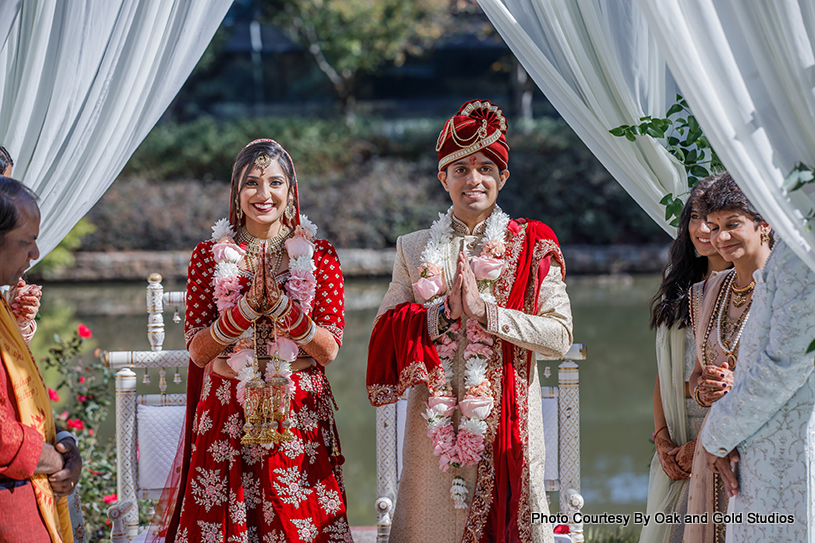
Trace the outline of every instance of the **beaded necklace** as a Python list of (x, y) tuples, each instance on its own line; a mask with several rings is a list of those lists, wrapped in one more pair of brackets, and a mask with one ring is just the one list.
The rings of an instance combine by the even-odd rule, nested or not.
[(749, 318), (749, 313), (752, 303), (752, 297), (748, 302), (744, 310), (734, 325), (732, 334), (728, 340), (723, 337), (726, 328), (723, 324), (724, 316), (730, 306), (732, 286), (735, 280), (736, 273), (735, 269), (730, 271), (718, 293), (715, 306), (707, 327), (704, 340), (705, 350), (705, 365), (714, 365), (715, 357), (712, 352), (712, 347), (709, 341), (715, 322), (717, 343), (727, 360), (731, 370), (736, 366), (739, 343), (746, 323)]
[(281, 231), (275, 236), (268, 239), (257, 238), (249, 233), (242, 227), (236, 237), (236, 243), (246, 251), (248, 271), (253, 275), (257, 270), (257, 265), (262, 245), (266, 243), (266, 254), (271, 254), (275, 255), (275, 263), (272, 269), (273, 273), (276, 274), (282, 261), (284, 243), (291, 233), (291, 229), (282, 224)]

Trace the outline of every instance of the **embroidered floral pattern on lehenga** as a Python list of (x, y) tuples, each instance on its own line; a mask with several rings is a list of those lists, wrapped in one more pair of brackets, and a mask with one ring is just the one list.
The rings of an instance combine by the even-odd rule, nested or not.
[(306, 519), (291, 519), (291, 521), (297, 528), (297, 532), (300, 540), (306, 543), (309, 543), (315, 539), (318, 534), (318, 529), (314, 524), (312, 519), (308, 518)]
[(216, 396), (220, 401), (221, 404), (224, 405), (228, 404), (230, 400), (230, 383), (226, 381), (216, 390)]
[(303, 455), (304, 451), (303, 443), (300, 439), (295, 439), (290, 441), (284, 442), (279, 445), (279, 451), (283, 454), (292, 459), (296, 458), (299, 456)]
[(318, 418), (316, 410), (312, 410), (308, 408), (303, 408), (295, 415), (296, 422), (295, 423), (300, 430), (306, 432), (313, 432), (318, 426)]
[(318, 499), (318, 503), (328, 515), (335, 515), (341, 508), (342, 502), (339, 493), (336, 491), (328, 489), (321, 483), (317, 483), (314, 487)]
[(212, 442), (208, 449), (208, 453), (212, 456), (213, 460), (220, 463), (224, 462), (231, 463), (240, 455), (239, 451), (233, 448), (227, 440), (220, 440)]
[(209, 511), (213, 506), (223, 504), (227, 499), (226, 487), (221, 473), (219, 469), (209, 470), (198, 467), (196, 470), (197, 475), (192, 479), (192, 495), (198, 505)]
[(241, 448), (242, 459), (246, 465), (251, 466), (260, 462), (261, 462), (268, 453), (267, 450), (259, 445), (246, 445)]
[(276, 515), (275, 514), (274, 505), (272, 501), (264, 499), (262, 507), (262, 512), (264, 521), (267, 525), (271, 525), (274, 521)]
[(245, 525), (247, 517), (245, 503), (239, 500), (237, 495), (234, 491), (230, 491), (229, 500), (229, 516), (230, 522), (241, 526)]
[(197, 431), (198, 434), (203, 434), (209, 431), (212, 427), (212, 420), (209, 415), (209, 411), (208, 410), (201, 413), (200, 417), (198, 418)]
[(235, 439), (240, 439), (243, 434), (243, 426), (240, 414), (238, 413), (234, 413), (228, 417), (226, 422), (222, 428), (222, 432), (224, 433), (234, 440)]
[(276, 480), (273, 485), (283, 503), (294, 505), (295, 508), (299, 508), (300, 504), (307, 499), (313, 491), (300, 485), (300, 474), (297, 467), (290, 468), (285, 468), (275, 469), (274, 472), (278, 475)]
[(205, 400), (208, 399), (211, 389), (211, 383), (212, 385), (211, 379), (207, 378), (206, 377), (201, 393), (201, 400)]
[(346, 542), (351, 543), (352, 541), (350, 534), (350, 529), (347, 520), (344, 518), (339, 518), (338, 520), (324, 528), (323, 533), (330, 536), (329, 540), (333, 542)]
[(217, 523), (211, 523), (203, 521), (198, 521), (197, 523), (201, 531), (201, 543), (223, 543), (224, 539), (223, 528), (221, 524)]
[(272, 530), (264, 535), (262, 543), (289, 543), (286, 539), (285, 534), (280, 530)]
[(252, 474), (246, 473), (242, 473), (242, 484), (244, 492), (244, 501), (248, 509), (254, 509), (261, 504), (261, 489), (260, 487), (261, 481), (253, 477)]

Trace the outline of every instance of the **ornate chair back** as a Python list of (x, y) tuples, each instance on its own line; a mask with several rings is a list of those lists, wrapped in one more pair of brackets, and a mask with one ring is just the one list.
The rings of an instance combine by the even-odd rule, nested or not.
[[(107, 510), (113, 525), (111, 539), (113, 543), (126, 543), (143, 540), (146, 535), (144, 528), (139, 526), (138, 500), (156, 500), (160, 498), (172, 464), (182, 431), (185, 414), (186, 393), (167, 394), (167, 368), (175, 368), (173, 382), (180, 385), (182, 380), (179, 368), (187, 368), (189, 356), (186, 350), (162, 350), (165, 335), (164, 310), (175, 307), (176, 313), (173, 319), (176, 323), (181, 322), (177, 312), (185, 306), (185, 292), (164, 292), (160, 275), (152, 274), (148, 279), (147, 295), (148, 337), (151, 347), (151, 351), (115, 351), (106, 353), (105, 361), (110, 368), (117, 369), (115, 410), (116, 426), (117, 488), (118, 502)], [(150, 385), (152, 378), (149, 372), (158, 373), (158, 393), (136, 395), (137, 375), (134, 370), (143, 371), (142, 383)]]

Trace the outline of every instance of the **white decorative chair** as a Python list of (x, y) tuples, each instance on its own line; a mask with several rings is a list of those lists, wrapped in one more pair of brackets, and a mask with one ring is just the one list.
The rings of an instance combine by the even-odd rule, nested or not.
[[(147, 534), (138, 522), (138, 500), (156, 500), (160, 497), (176, 452), (185, 416), (186, 394), (167, 394), (166, 368), (176, 368), (173, 381), (180, 385), (181, 377), (178, 368), (188, 366), (188, 354), (186, 350), (162, 350), (165, 335), (163, 311), (167, 308), (184, 308), (186, 292), (163, 292), (160, 275), (152, 274), (148, 279), (147, 295), (148, 337), (152, 351), (120, 351), (108, 352), (105, 357), (106, 364), (112, 369), (117, 369), (115, 409), (116, 424), (117, 488), (118, 502), (109, 508), (108, 515), (112, 522), (111, 539), (113, 543), (128, 543), (132, 541), (143, 541)], [(143, 384), (151, 382), (149, 370), (157, 367), (159, 376), (158, 393), (136, 395), (137, 376), (133, 369), (144, 369)]]
[[(571, 519), (582, 509), (584, 501), (580, 493), (580, 461), (579, 380), (577, 360), (586, 360), (586, 348), (585, 344), (573, 344), (558, 367), (558, 386), (541, 386), (546, 455), (545, 472), (545, 488), (547, 492), (559, 491), (559, 512)], [(378, 518), (377, 525), (377, 543), (387, 543), (390, 533), (392, 516), (395, 505), (402, 463), (402, 450), (407, 400), (403, 398), (395, 404), (378, 407), (376, 418), (377, 475), (377, 499), (375, 503)], [(569, 523), (570, 535), (557, 537), (558, 542), (564, 540), (579, 543), (584, 541), (582, 523)], [(547, 360), (542, 355), (538, 355), (538, 360)], [(549, 367), (543, 374), (548, 377)]]

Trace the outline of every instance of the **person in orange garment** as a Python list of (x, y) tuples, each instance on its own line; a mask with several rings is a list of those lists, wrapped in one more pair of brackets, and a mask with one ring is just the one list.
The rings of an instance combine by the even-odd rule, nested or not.
[[(74, 440), (68, 432), (57, 433), (46, 388), (39, 370), (23, 338), (12, 310), (4, 298), (0, 302), (0, 406), (0, 510), (15, 514), (4, 514), (0, 526), (0, 541), (9, 543), (72, 542), (73, 536), (67, 502), (63, 497), (72, 492), (79, 478), (82, 461)], [(0, 176), (0, 285), (15, 285), (34, 259), (39, 256), (36, 240), (39, 232), (40, 214), (34, 193), (16, 180)]]

